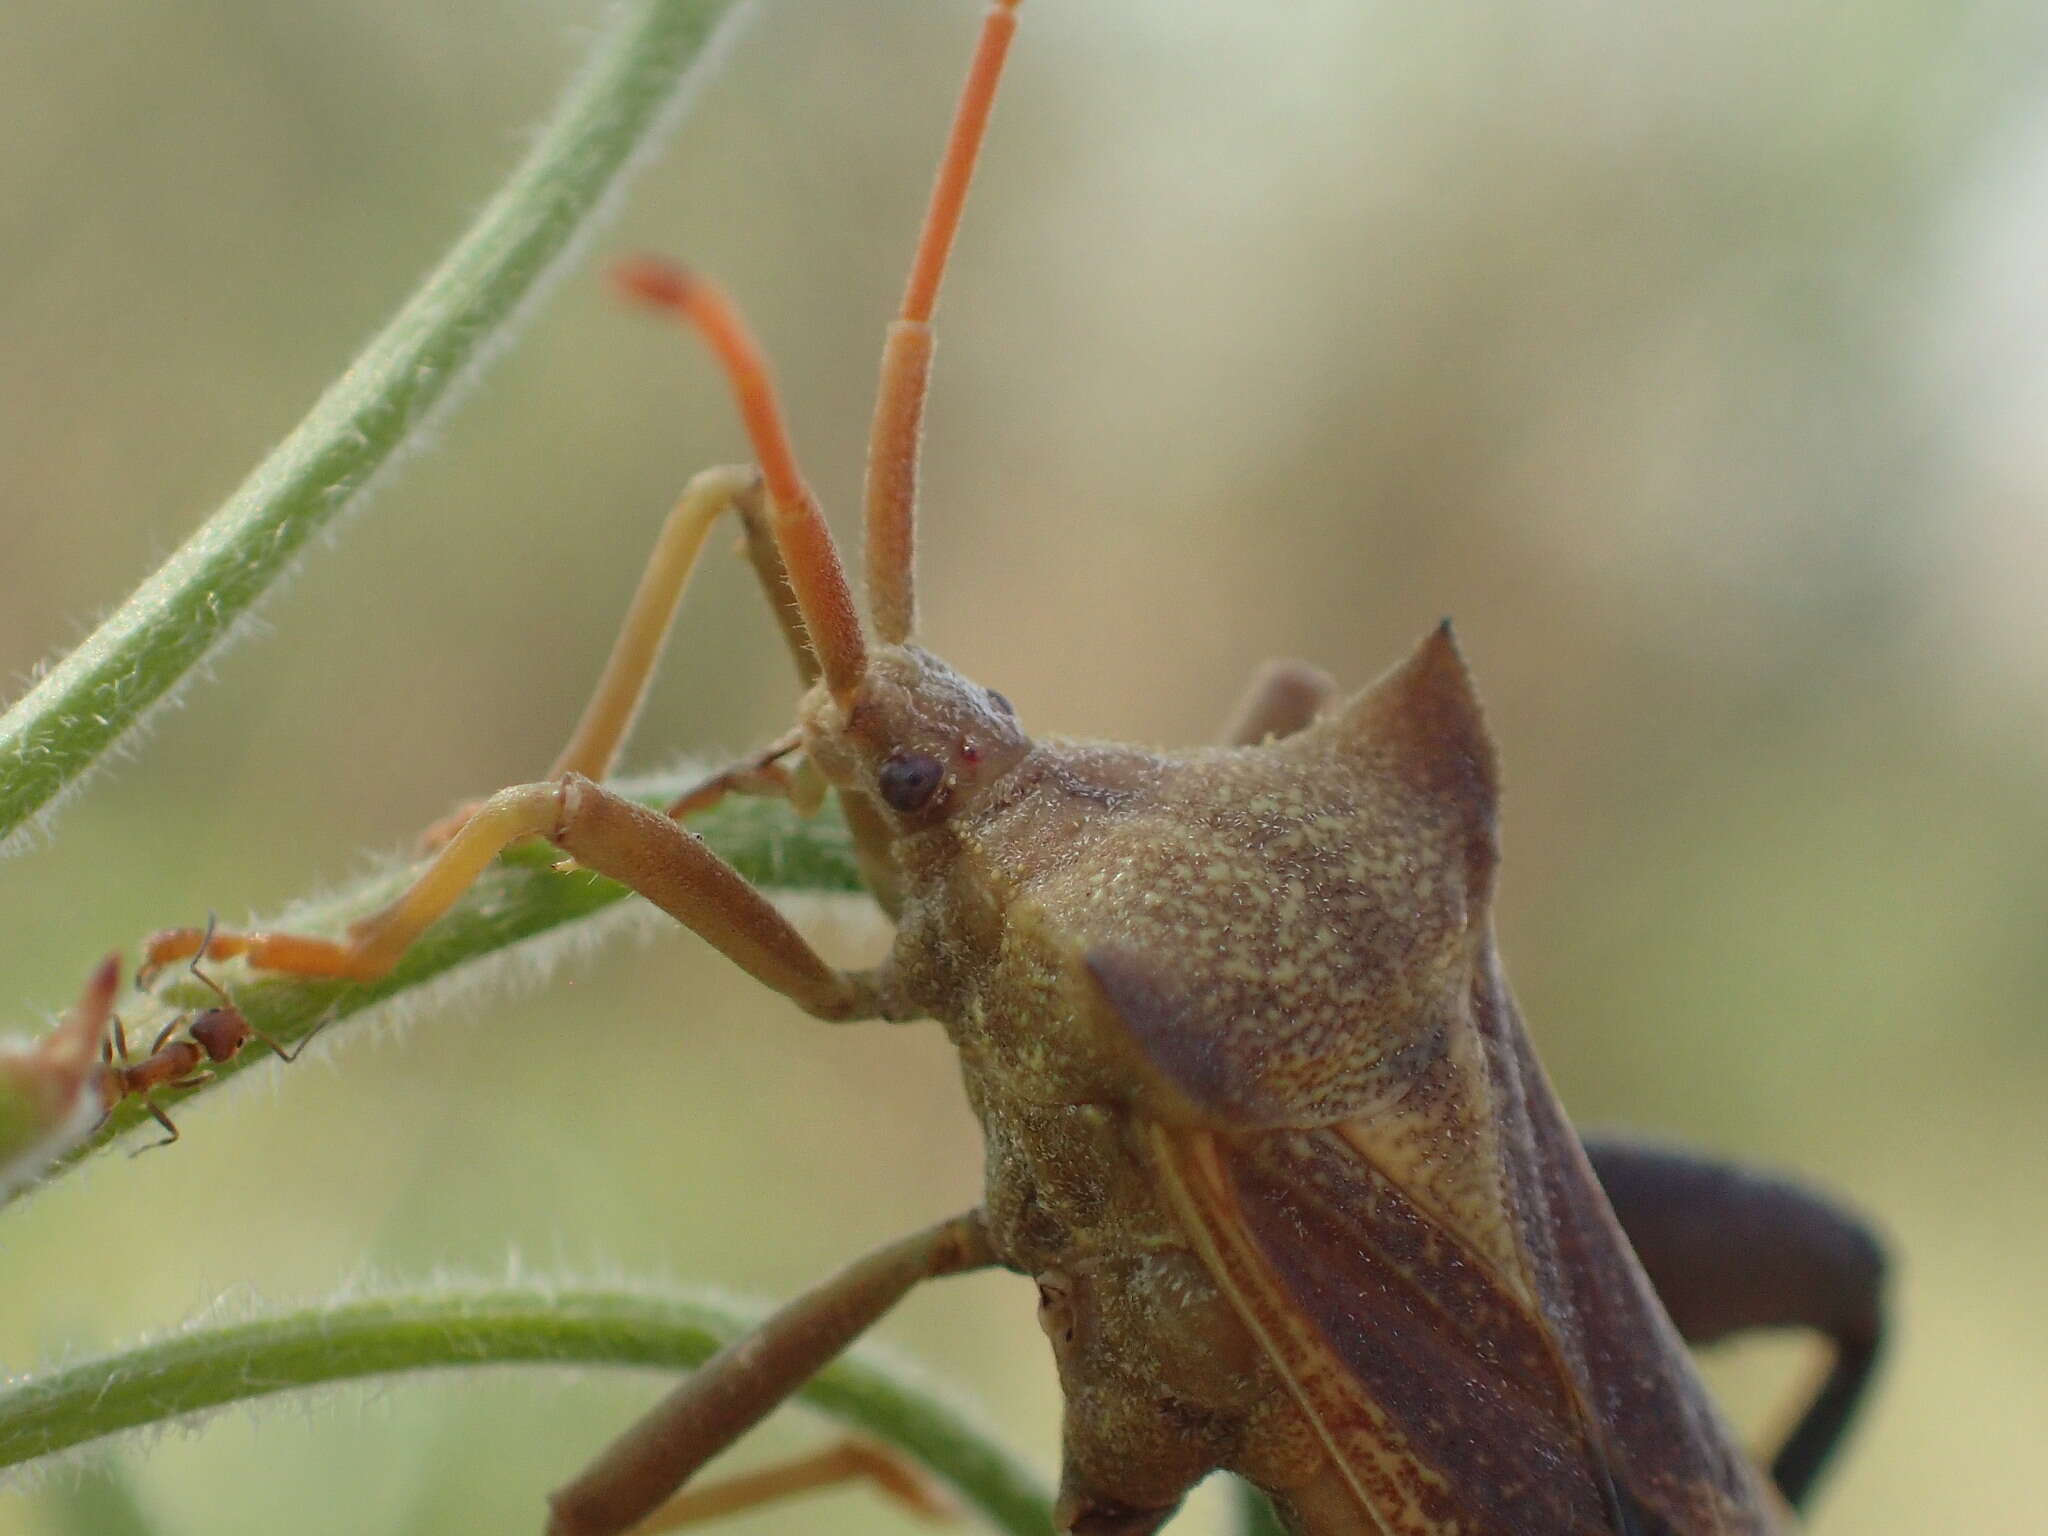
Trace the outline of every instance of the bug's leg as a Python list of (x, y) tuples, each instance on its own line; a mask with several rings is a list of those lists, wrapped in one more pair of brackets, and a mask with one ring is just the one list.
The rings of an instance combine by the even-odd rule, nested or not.
[(710, 529), (721, 515), (750, 501), (758, 514), (761, 475), (751, 467), (707, 469), (693, 477), (663, 526), (596, 687), (579, 722), (548, 773), (550, 779), (576, 773), (601, 781), (608, 773), (642, 703), (671, 626)]
[[(643, 702), (669, 632), (712, 526), (728, 511), (737, 512), (749, 527), (760, 522), (761, 475), (751, 467), (718, 467), (694, 475), (665, 520), (595, 688), (575, 728), (547, 774), (551, 779), (575, 772), (600, 781), (607, 776)], [(443, 846), (476, 811), (480, 802), (471, 802), (429, 827), (420, 840), (429, 850)], [(780, 618), (786, 600), (763, 572), (763, 585)]]
[[(820, 680), (820, 669), (762, 496), (756, 493), (734, 503), (744, 531), (744, 550), (770, 606), (802, 685), (806, 690)], [(894, 920), (901, 908), (900, 880), (891, 851), (892, 835), (884, 818), (868, 796), (841, 788), (837, 793), (864, 880), (886, 914)], [(801, 770), (790, 787), (790, 796), (805, 815), (815, 808), (814, 791)], [(698, 786), (669, 808), (671, 815), (684, 815), (703, 808), (705, 786)]]
[(792, 730), (751, 756), (711, 774), (689, 788), (664, 808), (664, 813), (679, 820), (712, 807), (730, 795), (757, 795), (789, 799), (808, 811), (817, 809), (816, 801), (802, 807), (806, 791), (798, 773), (783, 762), (802, 745), (799, 733)]
[(791, 1496), (856, 1482), (868, 1481), (886, 1498), (909, 1513), (928, 1521), (945, 1522), (957, 1516), (957, 1509), (923, 1470), (884, 1445), (860, 1437), (850, 1436), (815, 1452), (748, 1473), (694, 1485), (675, 1495), (632, 1528), (633, 1536), (651, 1536), (747, 1511)]
[(873, 1252), (781, 1308), (753, 1332), (718, 1352), (613, 1444), (577, 1478), (552, 1495), (548, 1536), (609, 1536), (631, 1528), (654, 1511), (698, 1468), (760, 1421), (883, 1316), (909, 1289), (926, 1280), (987, 1267), (996, 1262), (979, 1211), (955, 1217)]
[(252, 1037), (266, 1046), (286, 1064), (293, 1064), (320, 1031), (335, 1017), (338, 1010), (338, 1002), (329, 1009), (299, 1041), (293, 1048), (287, 1049), (273, 1036), (259, 1028), (242, 1015), (228, 992), (200, 966), (207, 953), (213, 936), (217, 930), (217, 915), (210, 912), (207, 925), (187, 967), (193, 977), (212, 991), (220, 1000), (222, 1008), (235, 1016)]
[(1258, 668), (1231, 713), (1219, 738), (1229, 746), (1257, 746), (1269, 739), (1290, 736), (1307, 727), (1337, 694), (1337, 684), (1328, 674), (1308, 663), (1280, 658)]
[(1769, 1464), (1772, 1477), (1790, 1504), (1801, 1506), (1848, 1426), (1878, 1364), (1884, 1329), (1885, 1254), (1877, 1237), (1859, 1217), (1813, 1191), (1782, 1178), (1660, 1147), (1590, 1139), (1585, 1146), (1600, 1182), (1668, 1313), (1687, 1342), (1706, 1343), (1751, 1328), (1803, 1327), (1819, 1332), (1834, 1344), (1832, 1368)]
[(751, 566), (795, 668), (800, 687), (808, 689), (820, 680), (820, 669), (768, 514), (764, 489), (757, 474), (756, 485), (746, 494), (735, 498), (734, 507), (743, 533), (742, 552)]
[[(797, 468), (766, 361), (730, 299), (714, 283), (647, 258), (619, 268), (615, 276), (629, 296), (681, 321), (709, 346), (729, 378), (761, 466), (767, 494), (742, 497), (735, 503), (745, 534), (745, 548), (805, 688), (822, 682), (842, 690), (864, 664), (858, 624), (830, 538)], [(894, 865), (888, 824), (866, 796), (842, 791), (839, 796), (864, 879), (887, 915), (896, 916), (901, 906), (901, 881)], [(818, 615), (819, 638), (814, 638), (807, 611)], [(693, 792), (690, 809), (702, 808)], [(792, 565), (791, 547), (801, 558)]]
[(666, 911), (761, 981), (820, 1018), (871, 1018), (887, 1010), (873, 976), (836, 970), (823, 959), (769, 901), (684, 826), (573, 773), (562, 780), (507, 788), (486, 800), (403, 894), (385, 908), (352, 925), (343, 941), (288, 933), (169, 929), (150, 938), (144, 955), (146, 973), (200, 952), (215, 959), (245, 955), (252, 965), (297, 974), (370, 982), (384, 976), (424, 930), (445, 913), (505, 847), (528, 836), (542, 836), (587, 868), (619, 881)]

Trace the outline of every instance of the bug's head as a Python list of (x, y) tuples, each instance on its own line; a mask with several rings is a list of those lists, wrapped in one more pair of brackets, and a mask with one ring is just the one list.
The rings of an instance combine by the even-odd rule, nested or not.
[(764, 355), (735, 308), (717, 287), (671, 264), (645, 259), (626, 263), (616, 273), (627, 296), (681, 320), (711, 347), (731, 383), (759, 465), (773, 546), (763, 579), (787, 588), (791, 609), (785, 619), (808, 692), (799, 717), (808, 755), (835, 786), (870, 796), (906, 829), (932, 824), (965, 805), (1023, 758), (1029, 745), (1003, 698), (968, 681), (915, 645), (914, 531), (919, 439), (933, 350), (932, 316), (1016, 19), (1016, 0), (994, 0), (986, 16), (941, 162), (897, 318), (888, 328), (870, 446), (864, 513), (868, 625), (864, 625), (835, 542), (799, 470)]
[(1006, 698), (960, 675), (940, 659), (913, 645), (874, 646), (859, 681), (843, 696), (822, 685), (806, 696), (799, 718), (807, 753), (827, 779), (840, 788), (868, 794), (901, 826), (910, 829), (931, 825), (967, 806), (1019, 763), (1031, 745)]

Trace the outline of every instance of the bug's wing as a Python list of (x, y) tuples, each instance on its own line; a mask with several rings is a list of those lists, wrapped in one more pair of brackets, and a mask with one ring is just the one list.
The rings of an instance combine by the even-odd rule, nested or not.
[(1358, 1498), (1388, 1529), (1409, 1532), (1653, 1533), (1673, 1529), (1617, 1483), (1600, 1434), (1543, 1320), (1522, 1289), (1427, 1217), (1336, 1129), (1261, 1134), (1239, 1141), (1214, 1132), (1153, 1126), (1150, 1139), (1174, 1203), (1202, 1254), (1314, 1424)]
[[(1201, 994), (1112, 945), (1092, 950), (1086, 962), (1110, 1021), (1138, 1067), (1135, 1108), (1182, 1226), (1239, 1314), (1293, 1390), (1366, 1510), (1398, 1512), (1388, 1529), (1419, 1532), (1724, 1536), (1782, 1530), (1783, 1513), (1713, 1408), (1611, 1213), (1525, 1034), (1488, 940), (1452, 1000), (1427, 1014), (1409, 1046), (1384, 1052), (1342, 1115), (1319, 1114), (1321, 1092), (1303, 1092), (1289, 1122), (1245, 1122), (1228, 1073), (1215, 1093), (1200, 1068), (1213, 1033)], [(1289, 1081), (1284, 1058), (1264, 1066), (1262, 1092)]]

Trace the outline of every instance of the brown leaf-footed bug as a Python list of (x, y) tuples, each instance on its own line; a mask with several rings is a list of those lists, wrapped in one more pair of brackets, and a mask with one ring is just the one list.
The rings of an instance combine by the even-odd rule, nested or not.
[[(1034, 1277), (1066, 1401), (1060, 1522), (1098, 1536), (1155, 1531), (1208, 1472), (1227, 1467), (1270, 1493), (1289, 1528), (1303, 1533), (1722, 1533), (1783, 1531), (1845, 1425), (1876, 1357), (1880, 1258), (1861, 1227), (1795, 1187), (1629, 1146), (1582, 1149), (1530, 1049), (1493, 946), (1496, 764), (1472, 686), (1447, 626), (1355, 698), (1301, 666), (1279, 666), (1256, 682), (1220, 748), (1173, 752), (1028, 737), (1008, 705), (914, 644), (913, 527), (918, 443), (940, 281), (1016, 17), (1014, 0), (989, 11), (882, 367), (865, 497), (867, 622), (796, 462), (762, 355), (718, 288), (660, 262), (623, 269), (626, 291), (699, 332), (730, 376), (760, 467), (699, 474), (665, 527), (596, 694), (547, 781), (502, 790), (444, 829), (439, 854), (405, 895), (341, 939), (172, 929), (151, 940), (149, 966), (206, 954), (307, 975), (379, 977), (507, 843), (537, 835), (658, 904), (769, 986), (825, 1020), (939, 1018), (956, 1045), (989, 1151), (984, 1205), (873, 1253), (796, 1301), (691, 1378), (554, 1500), (554, 1532), (629, 1529), (922, 1280), (995, 1265)], [(873, 971), (838, 971), (678, 822), (603, 789), (703, 538), (734, 511), (805, 688), (794, 734), (677, 805), (678, 813), (735, 790), (835, 791), (896, 943)], [(1817, 1328), (1836, 1342), (1835, 1369), (1766, 1473), (1750, 1463), (1706, 1397), (1680, 1340), (1778, 1324)]]

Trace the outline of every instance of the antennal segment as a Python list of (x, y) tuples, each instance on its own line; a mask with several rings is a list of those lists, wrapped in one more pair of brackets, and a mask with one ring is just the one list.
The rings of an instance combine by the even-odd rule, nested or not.
[(848, 696), (866, 668), (865, 641), (845, 570), (816, 500), (800, 474), (766, 358), (732, 301), (716, 284), (673, 264), (645, 256), (620, 264), (613, 276), (627, 296), (681, 320), (703, 338), (726, 372), (761, 470), (770, 501), (773, 533), (825, 683), (836, 697)]
[(997, 0), (986, 16), (938, 173), (898, 319), (888, 328), (872, 430), (865, 490), (865, 566), (871, 612), (878, 636), (887, 643), (904, 643), (915, 630), (914, 525), (920, 431), (933, 347), (931, 319), (1016, 22), (1016, 0)]

